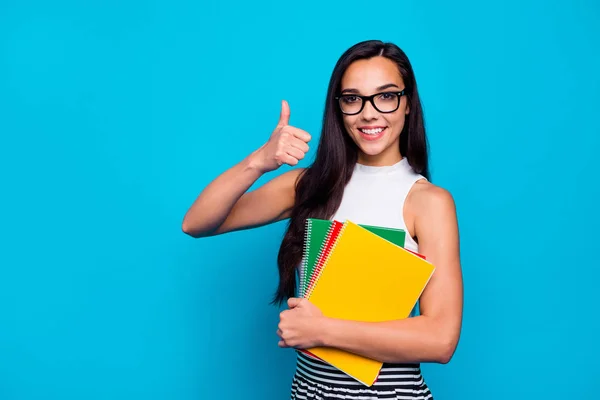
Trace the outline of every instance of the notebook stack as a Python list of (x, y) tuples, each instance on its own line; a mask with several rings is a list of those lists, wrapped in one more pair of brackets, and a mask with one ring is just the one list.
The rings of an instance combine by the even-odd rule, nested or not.
[[(386, 227), (357, 224), (348, 220), (343, 222), (309, 218), (306, 222), (306, 233), (299, 286), (299, 296), (306, 298), (318, 307), (326, 317), (368, 322), (378, 322), (408, 318), (434, 271), (434, 266), (421, 255), (404, 248), (406, 236), (405, 230)], [(334, 348), (316, 347), (302, 351), (332, 365), (365, 385), (370, 386), (375, 382), (382, 366), (381, 362)]]

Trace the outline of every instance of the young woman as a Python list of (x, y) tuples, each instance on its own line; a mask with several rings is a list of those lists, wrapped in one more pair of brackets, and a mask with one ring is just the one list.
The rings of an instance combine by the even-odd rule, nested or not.
[[(354, 45), (342, 55), (335, 67), (329, 84), (321, 135), (314, 162), (307, 168), (294, 168), (253, 191), (246, 192), (260, 176), (285, 164), (295, 167), (306, 154), (311, 137), (307, 132), (289, 125), (290, 109), (284, 100), (279, 122), (268, 141), (244, 160), (219, 176), (202, 191), (183, 219), (183, 231), (195, 237), (202, 237), (255, 227), (289, 218), (289, 225), (281, 245), (278, 260), (280, 282), (273, 301), (279, 304), (287, 300), (288, 309), (281, 313), (277, 333), (280, 337), (279, 346), (298, 349), (320, 346), (339, 348), (385, 362), (380, 375), (374, 386), (366, 387), (332, 367), (300, 352), (292, 385), (292, 398), (351, 398), (431, 399), (432, 395), (421, 374), (420, 362), (448, 363), (453, 355), (459, 339), (462, 320), (462, 281), (459, 252), (459, 238), (454, 200), (447, 191), (430, 183), (426, 137), (422, 110), (412, 66), (404, 52), (394, 44), (377, 41), (366, 41)], [(436, 271), (420, 298), (419, 314), (406, 319), (377, 323), (366, 323), (325, 317), (310, 301), (296, 297), (295, 273), (301, 262), (306, 217), (343, 220), (349, 219), (356, 223), (400, 228), (407, 231), (406, 247), (422, 254), (436, 266)]]

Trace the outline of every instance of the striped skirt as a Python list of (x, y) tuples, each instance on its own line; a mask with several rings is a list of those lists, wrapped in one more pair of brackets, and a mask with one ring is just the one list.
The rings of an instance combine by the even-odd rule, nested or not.
[(362, 400), (377, 399), (410, 399), (433, 400), (433, 396), (422, 378), (420, 364), (384, 364), (377, 381), (370, 387), (366, 386), (326, 363), (297, 351), (298, 356), (295, 374), (292, 381), (291, 400), (297, 400), (312, 399), (316, 400), (325, 399), (358, 399)]

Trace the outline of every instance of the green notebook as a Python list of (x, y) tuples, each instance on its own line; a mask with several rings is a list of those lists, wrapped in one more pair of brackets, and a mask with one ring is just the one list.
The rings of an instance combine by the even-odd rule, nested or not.
[[(303, 266), (302, 270), (303, 272), (300, 276), (300, 291), (299, 296), (304, 297), (316, 263), (322, 250), (322, 246), (326, 243), (330, 230), (333, 221), (313, 218), (306, 219), (306, 226), (303, 255), (302, 262)], [(401, 247), (404, 247), (406, 232), (401, 229), (360, 224), (358, 225)]]

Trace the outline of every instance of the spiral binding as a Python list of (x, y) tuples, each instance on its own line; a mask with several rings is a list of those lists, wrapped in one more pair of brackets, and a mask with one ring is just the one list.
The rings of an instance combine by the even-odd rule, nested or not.
[[(307, 233), (310, 229), (310, 233), (306, 236), (305, 243), (305, 258), (306, 258), (303, 271), (303, 276), (302, 297), (305, 297), (306, 291), (310, 283), (307, 279), (312, 278), (308, 276), (308, 257), (310, 249), (310, 242), (312, 231), (313, 220), (309, 218), (307, 221)], [(325, 243), (329, 234), (328, 231), (327, 236), (321, 244), (317, 256), (317, 262), (319, 258), (323, 249), (323, 243)]]
[[(338, 238), (343, 226), (340, 222), (334, 221), (327, 233), (326, 237), (322, 244), (317, 260), (317, 264), (314, 271), (309, 283), (308, 288), (309, 291), (306, 297), (309, 298), (312, 293), (315, 286), (319, 278), (332, 250), (337, 242), (337, 238)], [(333, 243), (332, 240), (332, 235), (333, 236)], [(326, 246), (329, 244), (329, 247)]]
[[(325, 249), (326, 244), (329, 242), (333, 230), (334, 230), (336, 221), (333, 221), (330, 225), (328, 230), (324, 239), (321, 243), (317, 255), (316, 259), (317, 263), (318, 263)], [(316, 267), (314, 271), (313, 270), (313, 275), (305, 277), (305, 283), (306, 287), (304, 289), (304, 295), (306, 295), (306, 290), (307, 290), (311, 287), (313, 280), (314, 275), (317, 271)], [(306, 278), (308, 278), (311, 280), (306, 281)]]
[(312, 230), (312, 221), (309, 219), (307, 219), (305, 225), (305, 229), (303, 249), (303, 254), (301, 262), (302, 270), (300, 276), (300, 290), (299, 297), (303, 297), (305, 290), (305, 285), (307, 269), (308, 265), (307, 266), (308, 258), (308, 248), (310, 241)]
[[(336, 224), (340, 223), (336, 221), (330, 221), (329, 229), (327, 229), (327, 234), (326, 232), (325, 237), (319, 246), (319, 252), (317, 253), (317, 257), (315, 261), (317, 263), (321, 260), (321, 258), (326, 251), (326, 247), (330, 240), (332, 235), (336, 228)], [(317, 272), (317, 271), (318, 263), (315, 267), (311, 276), (307, 278), (305, 292), (312, 286), (313, 282), (313, 278)]]
[[(311, 278), (307, 275), (308, 273), (308, 258), (310, 249), (311, 237), (312, 233), (313, 219), (307, 218), (306, 224), (306, 228), (304, 248), (304, 259), (302, 283), (301, 290), (302, 290), (301, 297), (305, 297), (306, 291), (308, 287), (309, 283), (308, 278)], [(317, 256), (317, 260), (318, 260), (323, 250), (323, 246), (326, 242), (328, 238), (329, 232), (323, 243), (321, 243)]]
[(335, 236), (334, 240), (326, 254), (326, 255), (322, 260), (321, 256), (324, 248), (320, 251), (318, 259), (319, 260), (312, 277), (308, 288), (308, 293), (305, 297), (309, 299), (313, 291), (319, 280), (323, 270), (326, 266), (328, 262), (330, 257), (346, 228), (349, 222), (342, 223), (335, 221), (328, 232), (327, 237), (324, 243), (328, 243), (331, 236), (339, 227), (339, 232)]

